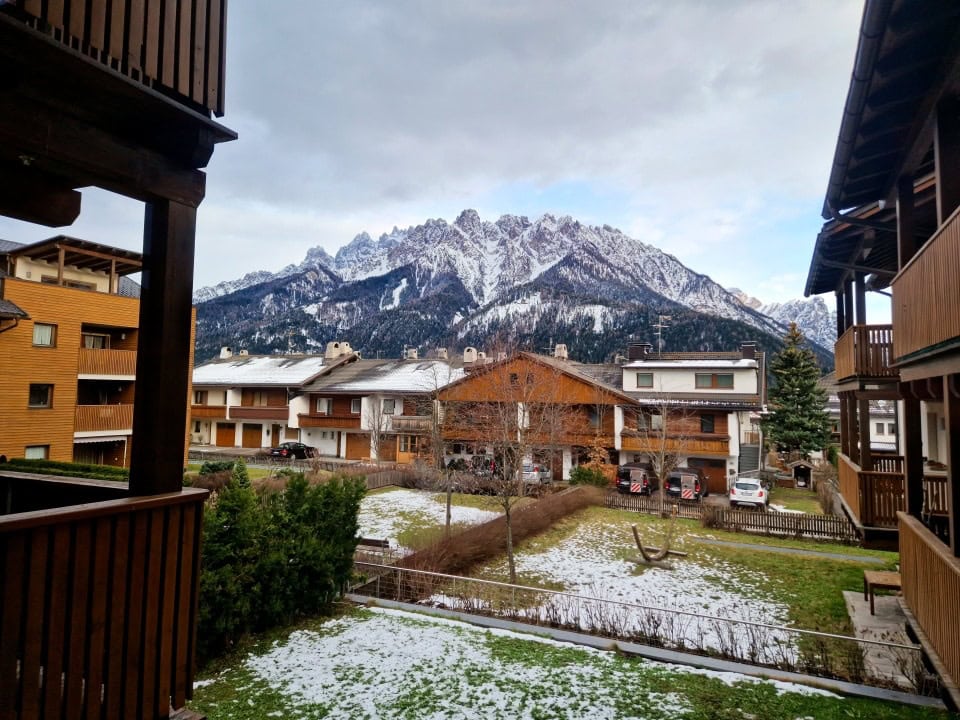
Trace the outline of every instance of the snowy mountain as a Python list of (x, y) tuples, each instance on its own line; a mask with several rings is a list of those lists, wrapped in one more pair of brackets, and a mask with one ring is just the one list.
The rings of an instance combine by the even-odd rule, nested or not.
[(198, 359), (214, 355), (219, 345), (246, 347), (256, 352), (303, 350), (321, 347), (334, 336), (370, 352), (398, 353), (402, 345), (488, 347), (496, 341), (539, 348), (552, 340), (567, 343), (574, 357), (597, 360), (624, 349), (629, 338), (648, 340), (659, 313), (672, 316), (665, 340), (672, 349), (731, 349), (738, 341), (754, 339), (774, 346), (786, 330), (779, 322), (748, 306), (706, 276), (690, 270), (672, 256), (606, 225), (589, 227), (568, 216), (545, 215), (535, 220), (506, 214), (494, 222), (482, 220), (475, 210), (464, 210), (452, 224), (437, 218), (404, 230), (396, 229), (375, 239), (363, 232), (331, 257), (320, 248), (312, 248), (303, 262), (253, 283), (264, 274), (254, 272), (235, 282), (198, 290)]
[(781, 303), (773, 303), (762, 305), (759, 309), (762, 313), (785, 325), (795, 322), (805, 337), (827, 348), (832, 348), (837, 338), (836, 312), (829, 309), (823, 298), (816, 296), (805, 299), (796, 299)]

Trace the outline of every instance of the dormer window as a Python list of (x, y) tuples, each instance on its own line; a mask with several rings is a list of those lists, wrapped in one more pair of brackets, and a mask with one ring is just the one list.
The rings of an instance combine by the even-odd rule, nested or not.
[(695, 385), (697, 389), (733, 389), (734, 385), (734, 378), (733, 373), (697, 373), (696, 378)]
[(636, 372), (636, 386), (638, 389), (647, 388), (653, 388), (653, 372)]

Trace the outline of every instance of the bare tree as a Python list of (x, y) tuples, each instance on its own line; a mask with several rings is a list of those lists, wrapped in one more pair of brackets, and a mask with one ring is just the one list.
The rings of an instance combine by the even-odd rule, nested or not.
[(668, 475), (680, 466), (680, 461), (689, 450), (692, 426), (695, 416), (673, 402), (667, 393), (657, 393), (641, 400), (642, 406), (635, 411), (636, 428), (629, 430), (642, 440), (640, 444), (646, 449), (641, 452), (647, 459), (660, 483), (660, 510), (663, 511)]
[(381, 449), (389, 427), (389, 415), (384, 412), (384, 399), (377, 395), (371, 395), (368, 399), (365, 415), (365, 422), (370, 432), (371, 452), (378, 465), (381, 461)]

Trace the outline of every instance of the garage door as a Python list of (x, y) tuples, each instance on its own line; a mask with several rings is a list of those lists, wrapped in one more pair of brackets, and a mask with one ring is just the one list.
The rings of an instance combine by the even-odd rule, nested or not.
[(247, 448), (258, 448), (262, 447), (262, 438), (263, 428), (262, 424), (248, 424), (244, 423), (242, 431), (242, 447)]
[(726, 468), (726, 464), (725, 460), (721, 460), (690, 458), (688, 464), (692, 467), (699, 467), (705, 475), (710, 493), (716, 493), (723, 494), (727, 492)]
[(215, 445), (221, 447), (233, 447), (235, 444), (235, 424), (231, 423), (217, 423), (216, 438)]
[(369, 435), (356, 433), (348, 433), (346, 445), (346, 458), (356, 460), (370, 457), (370, 439)]

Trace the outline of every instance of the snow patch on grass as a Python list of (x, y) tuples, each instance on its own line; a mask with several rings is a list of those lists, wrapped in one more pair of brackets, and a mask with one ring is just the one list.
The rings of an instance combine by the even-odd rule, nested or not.
[[(432, 492), (404, 489), (399, 489), (367, 496), (363, 499), (358, 517), (360, 537), (390, 540), (393, 546), (397, 545), (396, 536), (411, 525), (411, 516), (426, 524), (443, 525), (445, 521), (445, 505), (437, 500)], [(498, 513), (476, 508), (452, 505), (451, 510), (451, 523), (456, 524), (480, 524), (498, 517)]]

